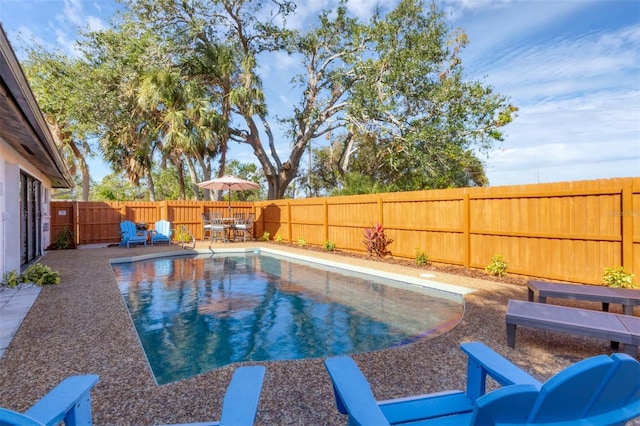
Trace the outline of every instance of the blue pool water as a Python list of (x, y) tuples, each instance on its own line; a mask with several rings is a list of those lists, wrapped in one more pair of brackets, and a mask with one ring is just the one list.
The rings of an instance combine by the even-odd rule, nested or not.
[(193, 257), (172, 257), (112, 265), (122, 294), (157, 382), (163, 384), (193, 376), (234, 362), (247, 361), (286, 360), (348, 354), (383, 349), (407, 343), (424, 336), (442, 333), (455, 325), (463, 315), (462, 297), (362, 274), (263, 253), (228, 253)]

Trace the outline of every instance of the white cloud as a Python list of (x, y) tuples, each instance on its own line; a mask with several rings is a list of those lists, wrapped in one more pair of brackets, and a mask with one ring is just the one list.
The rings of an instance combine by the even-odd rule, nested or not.
[(520, 117), (506, 129), (508, 136), (500, 148), (492, 153), (486, 163), (488, 176), (492, 185), (497, 185), (604, 178), (628, 176), (638, 176), (640, 172), (640, 90), (631, 91), (590, 93), (583, 96), (565, 100), (549, 100), (523, 107)]

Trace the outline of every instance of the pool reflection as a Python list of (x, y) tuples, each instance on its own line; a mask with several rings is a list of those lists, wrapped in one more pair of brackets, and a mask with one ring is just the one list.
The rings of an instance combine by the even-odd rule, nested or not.
[(391, 285), (371, 276), (341, 273), (334, 269), (323, 269), (299, 262), (262, 254), (228, 254), (205, 258), (167, 258), (113, 265), (117, 280), (157, 382), (161, 384), (189, 377), (233, 362), (299, 359), (378, 350), (406, 343), (417, 338), (444, 332), (454, 326), (462, 316), (461, 297), (422, 290), (410, 291)]

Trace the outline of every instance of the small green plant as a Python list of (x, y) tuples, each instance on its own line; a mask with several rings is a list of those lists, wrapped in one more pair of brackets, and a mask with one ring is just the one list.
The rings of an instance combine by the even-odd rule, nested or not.
[(301, 247), (305, 247), (307, 244), (306, 240), (301, 236), (299, 236), (297, 240), (298, 245)]
[(507, 274), (507, 269), (508, 265), (504, 257), (500, 255), (494, 255), (489, 265), (485, 268), (485, 272), (488, 274), (500, 277)]
[(426, 266), (428, 263), (428, 257), (426, 253), (420, 248), (416, 248), (415, 251), (416, 255), (415, 260), (416, 265), (419, 266)]
[(57, 249), (68, 249), (75, 248), (73, 232), (64, 225), (60, 230), (56, 236), (55, 241), (55, 245)]
[(626, 272), (622, 265), (618, 267), (609, 267), (604, 269), (602, 280), (603, 284), (613, 288), (635, 288), (639, 287), (634, 283), (634, 273)]
[(260, 239), (262, 241), (269, 241), (270, 239), (270, 233), (268, 231), (264, 231), (264, 232)]
[(3, 275), (3, 282), (2, 280), (3, 285), (4, 285), (9, 288), (14, 288), (19, 284), (21, 283), (20, 279), (20, 275), (15, 271), (17, 270), (13, 270), (4, 274)]
[(187, 230), (184, 226), (180, 226), (175, 229), (173, 235), (175, 241), (179, 243), (183, 243), (190, 242), (191, 240), (191, 236)]
[(18, 285), (24, 283), (33, 283), (39, 286), (55, 284), (59, 284), (61, 280), (59, 273), (53, 270), (49, 267), (40, 263), (35, 263), (28, 267), (23, 274), (18, 274), (15, 270), (8, 272), (3, 275), (3, 284), (10, 288), (14, 288)]
[(60, 276), (58, 272), (53, 270), (49, 267), (40, 263), (35, 263), (28, 267), (26, 271), (25, 271), (21, 278), (24, 283), (31, 282), (36, 284), (39, 286), (56, 284), (60, 284)]
[(375, 254), (379, 257), (384, 257), (392, 253), (387, 248), (394, 240), (386, 236), (385, 231), (382, 225), (378, 224), (371, 228), (365, 228), (364, 232), (365, 240), (362, 241), (367, 249), (368, 256)]
[(279, 233), (275, 235), (274, 240), (275, 241), (278, 243), (279, 243), (283, 242), (284, 238), (281, 234), (280, 235)]
[(326, 240), (323, 245), (323, 249), (326, 251), (334, 251), (336, 247), (336, 243), (330, 240)]

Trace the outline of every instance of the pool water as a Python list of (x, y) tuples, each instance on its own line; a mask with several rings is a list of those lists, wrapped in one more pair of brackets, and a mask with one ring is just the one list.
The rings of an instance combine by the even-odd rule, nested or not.
[(464, 313), (461, 296), (386, 279), (264, 253), (226, 253), (213, 255), (190, 257), (170, 257), (112, 265), (120, 288), (152, 370), (158, 384), (163, 384), (193, 376), (231, 363), (245, 361), (286, 360), (331, 356), (378, 350), (405, 344), (422, 337), (440, 334), (456, 325)]

